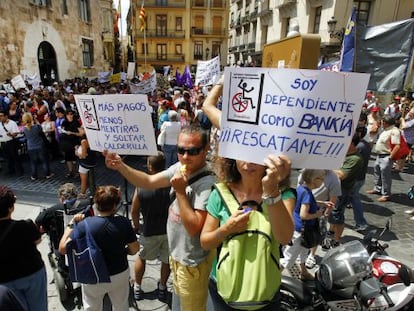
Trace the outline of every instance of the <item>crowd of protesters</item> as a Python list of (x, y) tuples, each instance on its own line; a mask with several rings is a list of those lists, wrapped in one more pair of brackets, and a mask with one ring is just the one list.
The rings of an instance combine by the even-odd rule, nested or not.
[[(210, 197), (211, 187), (216, 179), (210, 174), (190, 184), (190, 178), (209, 169), (207, 163), (220, 123), (220, 104), (223, 85), (221, 80), (213, 87), (196, 87), (189, 89), (173, 86), (155, 91), (148, 99), (153, 109), (153, 125), (162, 160), (157, 161), (156, 169), (149, 158), (148, 174), (130, 167), (115, 153), (104, 153), (106, 166), (117, 171), (137, 188), (134, 198), (134, 211), (141, 210), (150, 223), (155, 220), (142, 204), (146, 202), (156, 202), (162, 213), (165, 225), (155, 232), (146, 225), (135, 273), (134, 295), (137, 300), (143, 299), (144, 295), (141, 284), (145, 268), (145, 260), (160, 256), (155, 246), (159, 237), (163, 245), (163, 269), (158, 288), (158, 298), (165, 300), (166, 280), (170, 272), (165, 254), (166, 240), (169, 245), (169, 262), (173, 278), (174, 296), (173, 310), (206, 310), (208, 289), (216, 294), (214, 304), (228, 310), (218, 293), (214, 277), (210, 279), (211, 268), (214, 264), (216, 247), (231, 233), (246, 227), (249, 217), (249, 211), (231, 215), (218, 209), (223, 203), (216, 198), (217, 203)], [(285, 232), (273, 228), (277, 239), (276, 244), (287, 244), (292, 239), (293, 245), (284, 249), (285, 258), (280, 268), (288, 268), (300, 256), (302, 280), (311, 280), (314, 276), (306, 270), (315, 266), (314, 250), (307, 259), (309, 250), (295, 242), (305, 221), (317, 223), (319, 218), (326, 219), (329, 224), (328, 234), (332, 241), (322, 247), (327, 249), (339, 246), (344, 226), (344, 213), (347, 206), (354, 207), (355, 231), (365, 231), (369, 226), (363, 215), (363, 208), (358, 195), (363, 184), (371, 151), (376, 155), (374, 170), (374, 184), (368, 194), (379, 194), (378, 202), (392, 201), (392, 171), (403, 171), (406, 162), (412, 161), (411, 147), (414, 143), (414, 102), (403, 96), (395, 96), (391, 104), (383, 108), (372, 92), (368, 91), (356, 132), (352, 139), (344, 162), (338, 170), (331, 171), (323, 170), (303, 171), (303, 181), (298, 181), (299, 196), (283, 197), (283, 193), (291, 187), (283, 186), (281, 181), (289, 179), (290, 161), (287, 157), (269, 157), (263, 166), (236, 160), (215, 158), (217, 167), (223, 171), (221, 178), (228, 184), (238, 201), (272, 199), (270, 211), (273, 227), (276, 221), (285, 220)], [(129, 94), (128, 84), (108, 85), (85, 79), (75, 79), (55, 83), (51, 86), (0, 91), (0, 136), (2, 156), (7, 162), (8, 175), (23, 176), (23, 169), (19, 156), (26, 152), (30, 159), (30, 178), (34, 181), (39, 179), (37, 164), (41, 164), (43, 176), (47, 179), (54, 177), (49, 165), (50, 159), (60, 159), (66, 168), (65, 178), (77, 177), (77, 163), (81, 179), (81, 197), (86, 195), (87, 183), (85, 175), (96, 165), (96, 159), (86, 159), (87, 154), (91, 154), (75, 103), (74, 94)], [(405, 137), (410, 150), (401, 158), (396, 156), (401, 146), (401, 137)], [(162, 200), (157, 188), (170, 188), (176, 193), (172, 202), (165, 193)], [(133, 215), (133, 230), (139, 233), (139, 217)], [(335, 179), (336, 191), (328, 189), (328, 178)], [(11, 220), (12, 204), (7, 211), (7, 219)], [(275, 292), (275, 306), (279, 304), (279, 293)], [(275, 209), (279, 213), (278, 217), (273, 216)], [(407, 210), (407, 214), (414, 214), (414, 210)], [(292, 198), (292, 205), (286, 202)], [(95, 187), (90, 187), (92, 195)], [(65, 237), (70, 237), (70, 229)]]

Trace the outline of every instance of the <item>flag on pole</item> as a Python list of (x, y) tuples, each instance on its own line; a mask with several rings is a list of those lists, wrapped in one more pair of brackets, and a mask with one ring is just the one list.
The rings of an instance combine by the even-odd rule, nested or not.
[(140, 27), (140, 31), (143, 32), (146, 28), (146, 15), (144, 7), (144, 4), (142, 4), (139, 15), (139, 19), (141, 23)]
[(356, 7), (353, 7), (350, 18), (348, 21), (345, 31), (342, 44), (340, 64), (340, 72), (351, 72), (353, 71), (355, 48), (355, 37), (356, 15)]

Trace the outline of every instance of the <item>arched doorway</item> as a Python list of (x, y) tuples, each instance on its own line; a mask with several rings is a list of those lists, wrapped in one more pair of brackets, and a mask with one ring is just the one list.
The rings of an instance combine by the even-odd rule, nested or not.
[(52, 84), (55, 81), (59, 80), (57, 65), (56, 55), (55, 51), (53, 47), (49, 42), (44, 41), (40, 43), (37, 54), (38, 58), (40, 77), (43, 84), (47, 86)]

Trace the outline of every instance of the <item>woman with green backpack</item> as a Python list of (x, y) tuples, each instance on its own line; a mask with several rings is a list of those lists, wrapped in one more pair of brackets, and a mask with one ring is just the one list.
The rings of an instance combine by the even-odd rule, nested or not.
[[(279, 294), (279, 287), (281, 279), (279, 267), (279, 244), (287, 244), (291, 240), (293, 232), (293, 222), (291, 216), (282, 199), (279, 184), (289, 176), (291, 164), (290, 160), (284, 156), (269, 155), (264, 161), (264, 165), (255, 164), (243, 161), (224, 158), (216, 158), (215, 165), (218, 181), (209, 198), (207, 209), (208, 213), (202, 230), (200, 239), (202, 247), (207, 250), (218, 249), (218, 254), (213, 266), (210, 279), (209, 290), (215, 311), (222, 310), (279, 310), (280, 301)], [(219, 127), (220, 111), (214, 106), (222, 90), (222, 85), (219, 81), (210, 92), (207, 98), (203, 109), (214, 126)]]

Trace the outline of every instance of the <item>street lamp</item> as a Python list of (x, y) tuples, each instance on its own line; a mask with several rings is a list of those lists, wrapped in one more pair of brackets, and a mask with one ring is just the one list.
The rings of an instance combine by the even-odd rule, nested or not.
[(333, 15), (327, 23), (328, 25), (328, 33), (330, 34), (330, 38), (335, 38), (339, 40), (340, 41), (344, 40), (343, 39), (345, 29), (343, 28), (339, 29), (341, 30), (336, 31), (336, 27), (337, 21)]
[(207, 47), (205, 50), (206, 60), (208, 60), (209, 56), (210, 49)]

